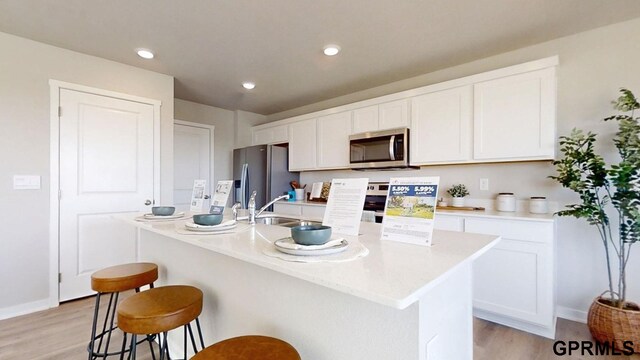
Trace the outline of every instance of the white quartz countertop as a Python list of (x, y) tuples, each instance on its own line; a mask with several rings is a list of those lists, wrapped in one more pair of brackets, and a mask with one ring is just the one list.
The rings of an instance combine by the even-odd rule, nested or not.
[[(416, 301), (433, 287), (446, 280), (451, 270), (476, 258), (493, 246), (500, 238), (495, 236), (435, 230), (431, 247), (380, 240), (380, 224), (362, 222), (358, 240), (369, 249), (369, 254), (362, 258), (346, 262), (303, 263), (286, 261), (265, 255), (262, 250), (273, 245), (274, 240), (290, 236), (290, 229), (280, 226), (257, 224), (253, 226), (239, 225), (233, 233), (214, 235), (184, 235), (177, 232), (175, 228), (184, 228), (185, 220), (161, 222), (140, 222), (133, 220), (137, 215), (117, 215), (116, 217), (138, 227), (206, 250), (225, 255), (322, 286), (398, 309), (404, 309)], [(345, 236), (348, 241), (355, 237)]]

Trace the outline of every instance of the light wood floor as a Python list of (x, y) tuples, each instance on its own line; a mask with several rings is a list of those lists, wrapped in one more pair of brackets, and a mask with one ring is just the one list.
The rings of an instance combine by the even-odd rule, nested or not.
[[(0, 321), (0, 359), (61, 360), (87, 359), (86, 349), (95, 299), (91, 297), (62, 304), (57, 308), (6, 320)], [(578, 359), (605, 359), (620, 360), (629, 359), (640, 360), (640, 355), (599, 357), (595, 356), (554, 356), (553, 351), (553, 340), (540, 337), (482, 320), (474, 319), (474, 360), (513, 360)], [(558, 319), (557, 338), (563, 340), (591, 340), (586, 325), (562, 319)], [(151, 359), (148, 346), (138, 346), (138, 359), (144, 360)], [(121, 336), (113, 339), (113, 345), (121, 345)]]

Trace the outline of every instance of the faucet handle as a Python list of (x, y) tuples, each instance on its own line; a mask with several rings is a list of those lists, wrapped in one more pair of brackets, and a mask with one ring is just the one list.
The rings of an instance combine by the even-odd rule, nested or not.
[(255, 199), (257, 195), (257, 191), (255, 190), (251, 193), (250, 200), (251, 201), (255, 201)]
[(242, 207), (240, 202), (236, 202), (231, 208), (232, 213), (234, 221), (235, 220), (237, 220), (238, 216), (238, 208)]

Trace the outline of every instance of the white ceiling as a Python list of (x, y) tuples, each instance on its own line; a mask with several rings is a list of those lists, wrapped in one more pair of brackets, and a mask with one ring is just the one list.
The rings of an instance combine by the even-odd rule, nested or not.
[[(267, 115), (328, 99), (552, 39), (640, 16), (640, 0), (298, 0), (0, 0), (0, 31), (174, 76), (175, 97), (232, 110), (239, 109)], [(323, 45), (337, 43), (344, 49), (337, 57), (327, 57), (322, 54)], [(157, 54), (155, 60), (143, 61), (133, 51), (137, 48), (150, 48)], [(253, 91), (242, 89), (241, 81), (254, 81), (257, 85)]]

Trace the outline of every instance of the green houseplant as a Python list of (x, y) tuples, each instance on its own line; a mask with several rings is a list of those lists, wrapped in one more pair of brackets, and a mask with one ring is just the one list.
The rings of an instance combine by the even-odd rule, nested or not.
[(463, 207), (464, 205), (464, 197), (469, 195), (469, 193), (467, 189), (464, 184), (456, 184), (447, 190), (447, 192), (452, 198), (452, 206), (457, 207)]
[(554, 162), (558, 175), (550, 177), (556, 180), (564, 187), (571, 189), (579, 195), (580, 203), (568, 205), (566, 209), (557, 213), (561, 216), (571, 216), (582, 219), (597, 228), (605, 250), (609, 288), (593, 302), (589, 311), (588, 324), (592, 334), (597, 341), (610, 343), (615, 342), (617, 348), (622, 348), (624, 341), (633, 341), (635, 351), (640, 353), (640, 308), (635, 304), (627, 301), (627, 266), (632, 245), (640, 241), (640, 117), (634, 117), (634, 111), (640, 108), (640, 104), (632, 92), (626, 89), (620, 89), (621, 95), (613, 104), (621, 113), (603, 119), (607, 121), (618, 121), (618, 130), (613, 139), (620, 161), (607, 167), (603, 157), (595, 153), (596, 134), (574, 129), (570, 135), (560, 137), (560, 147), (563, 157)]

